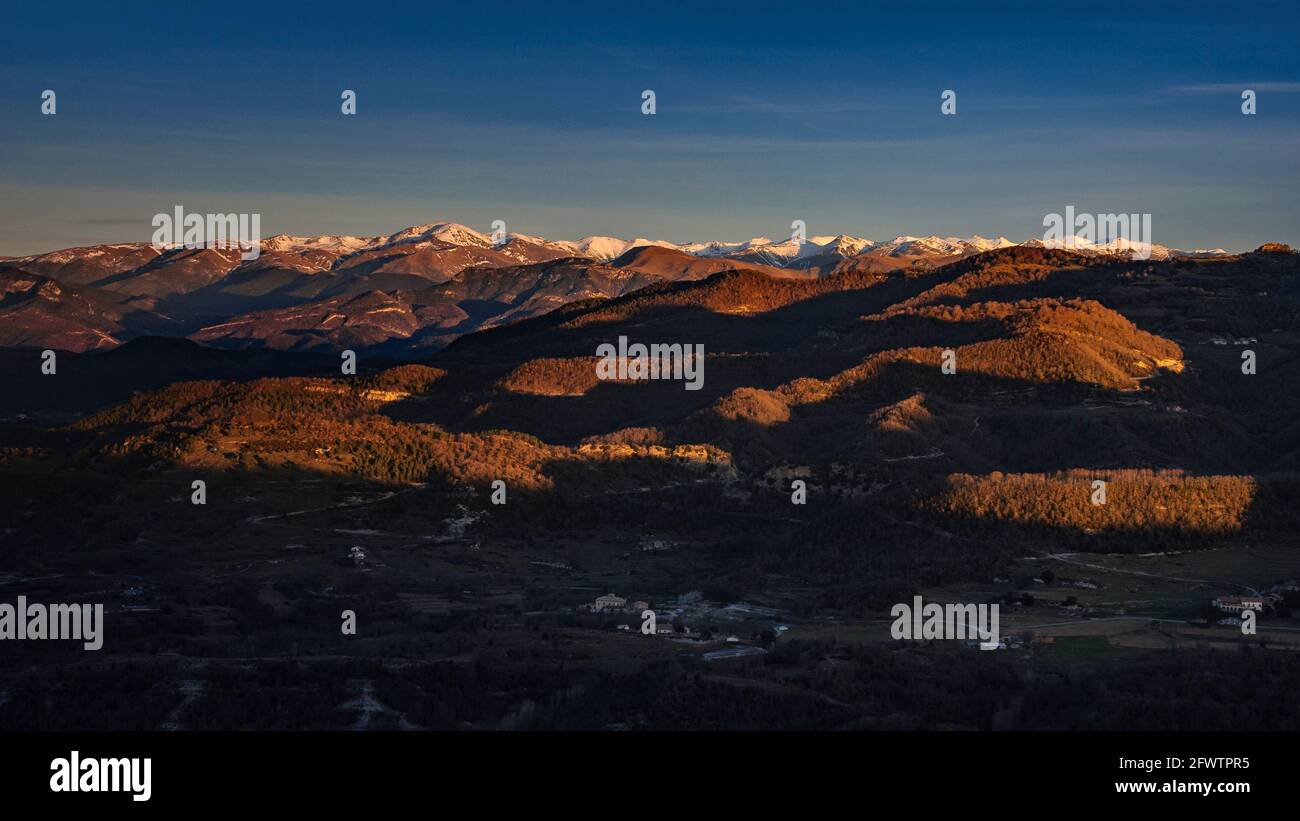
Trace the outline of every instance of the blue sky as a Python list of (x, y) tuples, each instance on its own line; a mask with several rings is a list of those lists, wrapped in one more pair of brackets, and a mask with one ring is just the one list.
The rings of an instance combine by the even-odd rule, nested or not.
[[(148, 240), (152, 215), (181, 204), (193, 212), (261, 212), (263, 234), (388, 233), (409, 225), (450, 219), (486, 231), (499, 218), (512, 230), (563, 239), (601, 233), (685, 241), (788, 235), (792, 219), (803, 219), (811, 236), (848, 233), (878, 240), (910, 234), (1040, 236), (1043, 216), (1073, 204), (1079, 212), (1150, 212), (1155, 242), (1180, 247), (1250, 248), (1270, 239), (1300, 245), (1300, 55), (1295, 4), (1104, 3), (940, 4), (518, 4), (266, 4), (214, 14), (205, 4), (16, 6), (7, 9), (0, 72), (0, 255), (100, 242)], [(358, 92), (358, 115), (339, 113), (341, 90)], [(1240, 93), (1255, 88), (1259, 114), (1242, 116)], [(957, 116), (940, 115), (940, 94), (957, 91)], [(40, 94), (57, 91), (58, 114), (42, 117)], [(657, 114), (641, 115), (641, 90), (657, 92)]]

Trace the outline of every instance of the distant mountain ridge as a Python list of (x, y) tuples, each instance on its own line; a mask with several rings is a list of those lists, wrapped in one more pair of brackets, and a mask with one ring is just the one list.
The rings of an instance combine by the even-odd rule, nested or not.
[[(575, 300), (615, 297), (654, 283), (701, 279), (724, 271), (747, 269), (775, 278), (819, 278), (846, 271), (873, 273), (934, 267), (993, 250), (1018, 246), (1008, 238), (906, 236), (880, 242), (850, 235), (814, 236), (805, 241), (756, 237), (740, 242), (687, 242), (593, 236), (571, 241), (514, 233), (487, 234), (455, 222), (433, 222), (378, 236), (272, 236), (261, 240), (259, 257), (245, 261), (237, 250), (217, 248), (156, 248), (146, 243), (118, 243), (73, 248), (0, 260), (5, 295), (0, 304), (0, 347), (54, 347), (78, 352), (111, 348), (138, 336), (156, 334), (190, 338), (208, 345), (296, 350), (382, 346), (411, 350), (441, 347), (464, 333), (538, 315)], [(1127, 259), (1133, 248), (1121, 241), (1107, 244), (1077, 243), (1068, 250), (1084, 257)], [(1221, 251), (1182, 252), (1154, 245), (1151, 259), (1223, 255)], [(1028, 240), (1022, 247), (1047, 247), (1041, 240)]]
[[(832, 252), (844, 257), (867, 253), (878, 255), (962, 255), (1016, 245), (1063, 247), (1085, 252), (1125, 254), (1135, 246), (1124, 239), (1101, 244), (1074, 237), (1074, 244), (1045, 242), (1034, 237), (1018, 244), (1006, 238), (901, 235), (883, 242), (845, 234), (810, 237), (800, 242), (792, 238), (774, 240), (763, 235), (742, 241), (710, 241), (676, 242), (643, 238), (626, 239), (596, 235), (574, 240), (556, 240), (516, 233), (503, 233), (499, 241), (491, 235), (455, 222), (437, 222), (408, 227), (391, 234), (367, 237), (346, 235), (297, 236), (279, 234), (261, 240), (261, 253), (274, 252), (308, 261), (315, 254), (330, 257), (332, 267), (345, 267), (353, 258), (387, 250), (398, 254), (439, 243), (464, 248), (475, 248), (504, 254), (519, 262), (544, 261), (538, 257), (579, 256), (608, 262), (637, 247), (654, 246), (674, 249), (700, 257), (763, 257), (764, 264), (785, 264)], [(66, 249), (9, 259), (10, 264), (57, 278), (84, 269), (90, 272), (128, 270), (162, 253), (146, 243), (119, 243)], [(1153, 243), (1153, 256), (1228, 255), (1223, 249), (1184, 251)], [(91, 284), (87, 274), (79, 274), (85, 281), (77, 284)]]

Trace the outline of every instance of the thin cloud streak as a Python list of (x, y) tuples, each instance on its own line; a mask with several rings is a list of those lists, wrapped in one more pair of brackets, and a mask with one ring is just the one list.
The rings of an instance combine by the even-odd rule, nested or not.
[(1244, 82), (1240, 83), (1221, 83), (1184, 85), (1169, 87), (1166, 91), (1172, 93), (1239, 93), (1248, 89), (1256, 92), (1277, 93), (1300, 93), (1300, 82)]

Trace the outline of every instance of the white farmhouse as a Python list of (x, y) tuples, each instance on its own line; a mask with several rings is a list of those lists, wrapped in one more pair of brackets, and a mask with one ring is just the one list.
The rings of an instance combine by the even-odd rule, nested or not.
[(601, 612), (609, 610), (621, 610), (626, 607), (627, 601), (625, 598), (619, 597), (611, 593), (597, 598), (593, 605), (592, 610), (596, 612)]

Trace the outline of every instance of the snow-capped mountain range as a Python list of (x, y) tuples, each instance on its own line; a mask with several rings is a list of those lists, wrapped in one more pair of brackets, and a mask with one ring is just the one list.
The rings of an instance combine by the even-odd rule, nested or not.
[[(4, 266), (78, 286), (93, 286), (130, 296), (169, 299), (206, 289), (234, 275), (222, 288), (276, 270), (282, 274), (238, 286), (241, 293), (261, 293), (265, 288), (285, 292), (283, 277), (311, 276), (287, 289), (296, 294), (321, 290), (329, 278), (333, 288), (390, 290), (440, 284), (470, 269), (501, 269), (573, 258), (616, 265), (635, 256), (661, 275), (669, 269), (686, 278), (717, 272), (727, 263), (797, 278), (826, 276), (846, 266), (877, 271), (941, 264), (975, 254), (1014, 246), (1064, 248), (1083, 255), (1162, 260), (1175, 256), (1225, 256), (1221, 249), (1184, 252), (1154, 244), (1148, 257), (1125, 239), (1099, 244), (1076, 238), (1047, 242), (1035, 238), (1019, 244), (1004, 237), (898, 236), (884, 242), (851, 235), (815, 235), (803, 241), (760, 236), (741, 241), (672, 242), (658, 239), (589, 236), (576, 240), (555, 240), (519, 233), (485, 233), (455, 222), (434, 222), (379, 236), (328, 235), (314, 236), (275, 235), (261, 240), (258, 258), (244, 260), (238, 252), (227, 248), (159, 248), (146, 243), (116, 243), (68, 249), (3, 260)], [(647, 252), (657, 253), (652, 265), (645, 259)]]
[[(546, 313), (571, 301), (620, 297), (654, 284), (700, 280), (738, 269), (778, 279), (820, 279), (835, 276), (887, 275), (900, 269), (935, 268), (971, 255), (1014, 247), (1065, 247), (1079, 254), (1127, 259), (1135, 248), (1124, 241), (1098, 244), (1077, 240), (1015, 243), (1005, 237), (899, 236), (882, 242), (852, 235), (815, 235), (803, 241), (755, 237), (742, 241), (676, 242), (596, 236), (567, 241), (501, 231), (489, 234), (458, 223), (434, 222), (383, 235), (272, 236), (261, 240), (257, 258), (245, 259), (238, 248), (159, 248), (146, 243), (112, 243), (0, 260), (0, 347), (48, 347), (76, 351), (103, 350), (142, 335), (185, 336), (206, 346), (305, 350), (384, 346), (405, 352), (435, 349), (464, 334)], [(1156, 244), (1149, 257), (1156, 260), (1185, 254)], [(1224, 251), (1196, 251), (1184, 256), (1216, 256)]]
[[(438, 242), (459, 246), (504, 251), (509, 255), (510, 246), (531, 246), (602, 261), (614, 260), (636, 247), (653, 246), (668, 248), (704, 258), (743, 258), (780, 267), (799, 260), (830, 254), (846, 257), (862, 254), (881, 256), (961, 256), (1018, 245), (1068, 249), (1084, 254), (1129, 255), (1139, 250), (1139, 244), (1123, 239), (1098, 244), (1079, 237), (1056, 241), (1030, 239), (1018, 244), (1005, 237), (899, 236), (882, 242), (852, 235), (814, 236), (800, 242), (792, 238), (777, 240), (761, 236), (742, 241), (675, 242), (638, 237), (630, 240), (609, 236), (589, 236), (576, 240), (556, 240), (516, 233), (505, 233), (498, 243), (491, 235), (457, 223), (439, 222), (407, 228), (387, 236), (369, 237), (341, 236), (301, 237), (278, 235), (262, 241), (262, 250), (295, 251), (323, 250), (346, 255), (403, 245)], [(1152, 243), (1151, 259), (1163, 259), (1173, 256), (1202, 256), (1227, 255), (1223, 249), (1183, 251)]]

